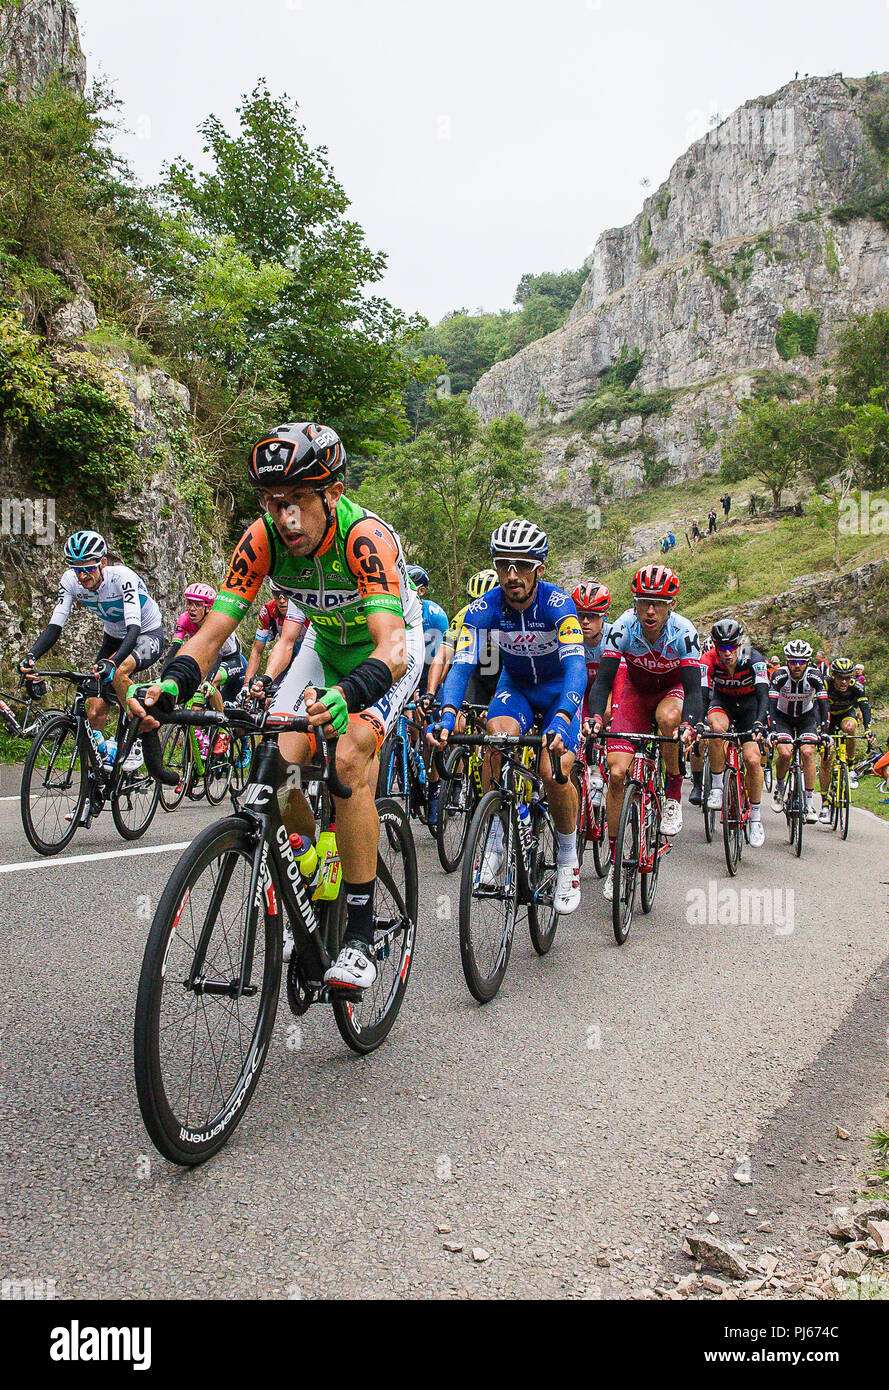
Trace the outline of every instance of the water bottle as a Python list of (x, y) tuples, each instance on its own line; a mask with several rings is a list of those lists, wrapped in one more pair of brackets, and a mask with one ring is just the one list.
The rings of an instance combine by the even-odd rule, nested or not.
[(118, 745), (115, 739), (108, 739), (105, 743), (105, 750), (104, 755), (105, 765), (108, 770), (112, 770), (116, 758)]
[(319, 856), (316, 847), (311, 840), (297, 833), (289, 835), (289, 841), (296, 861), (309, 891), (313, 893), (321, 882), (321, 874)]
[(530, 856), (533, 846), (533, 833), (529, 809), (525, 801), (520, 801), (518, 807), (518, 815), (519, 831), (526, 856)]
[(107, 760), (107, 745), (103, 733), (99, 730), (90, 728), (90, 734), (101, 763)]
[(338, 896), (341, 880), (341, 867), (334, 829), (332, 828), (319, 834), (316, 848), (321, 866), (321, 882), (312, 897), (316, 900), (332, 900)]

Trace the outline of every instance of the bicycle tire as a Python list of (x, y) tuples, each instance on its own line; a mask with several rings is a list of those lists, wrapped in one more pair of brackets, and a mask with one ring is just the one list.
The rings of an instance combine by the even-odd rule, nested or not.
[(606, 810), (604, 796), (601, 805), (594, 808), (594, 824), (596, 831), (592, 842), (593, 846), (593, 858), (597, 876), (602, 880), (607, 874), (611, 863), (607, 829)]
[(648, 803), (646, 833), (646, 848), (650, 847), (654, 837), (655, 858), (652, 869), (648, 872), (640, 872), (639, 879), (641, 908), (645, 914), (650, 913), (654, 904), (658, 884), (661, 860), (657, 853), (661, 841), (660, 826), (660, 816), (653, 796)]
[(576, 850), (578, 869), (582, 868), (587, 842), (587, 803), (585, 791), (586, 773), (586, 765), (577, 760), (573, 766), (571, 775), (574, 782), (578, 798), (578, 808), (576, 838)]
[(209, 805), (217, 805), (221, 803), (230, 788), (232, 780), (232, 751), (231, 743), (225, 754), (218, 754), (208, 751), (203, 779), (204, 793)]
[(841, 839), (845, 841), (849, 834), (851, 793), (848, 768), (845, 764), (841, 764), (841, 784), (838, 813), (839, 826)]
[[(378, 1048), (391, 1031), (403, 1002), (413, 961), (418, 912), (418, 875), (415, 844), (409, 821), (402, 806), (392, 798), (378, 798), (376, 806), (380, 819), (380, 837), (393, 850), (398, 849), (404, 869), (404, 885), (398, 883), (378, 847), (377, 878), (374, 904), (377, 980), (359, 999), (333, 998), (333, 1012), (341, 1036), (353, 1051), (365, 1055)], [(383, 892), (396, 910), (394, 919), (383, 909)], [(377, 1003), (372, 1022), (366, 1022), (362, 1016), (366, 1012), (369, 1017), (375, 999)], [(397, 948), (397, 958), (392, 960), (392, 944)], [(382, 965), (392, 961), (385, 972)]]
[(490, 827), (498, 816), (502, 823), (510, 813), (509, 799), (498, 788), (492, 788), (480, 800), (473, 816), (461, 877), (459, 916), (459, 936), (462, 968), (469, 992), (482, 1004), (489, 1002), (498, 992), (506, 972), (512, 948), (517, 910), (517, 872), (514, 827), (503, 825), (503, 895), (500, 900), (506, 904), (496, 957), (489, 951), (494, 966), (486, 972), (480, 963), (479, 931), (473, 932), (473, 904), (486, 900), (475, 896), (477, 871), (480, 867)]
[[(192, 756), (189, 738), (189, 730), (183, 726), (169, 725), (161, 733), (161, 756), (164, 767), (181, 773), (180, 781), (175, 788), (160, 786), (160, 803), (165, 811), (173, 811), (180, 805), (185, 795), (191, 775)], [(177, 745), (180, 745), (182, 750), (180, 755)]]
[(534, 839), (532, 862), (532, 899), (528, 905), (528, 921), (530, 937), (535, 951), (540, 956), (547, 954), (553, 944), (559, 920), (554, 905), (557, 867), (557, 842), (555, 828), (550, 815), (539, 803), (532, 807), (532, 824)]
[(724, 849), (728, 874), (733, 877), (737, 874), (741, 858), (742, 829), (737, 776), (731, 767), (727, 767), (724, 782), (724, 789), (722, 813), (722, 828)]
[[(255, 932), (254, 953), (262, 930), (264, 957), (257, 1015), (239, 1065), (236, 1079), (214, 1113), (206, 1118), (199, 1129), (174, 1113), (165, 1083), (161, 1053), (162, 1013), (165, 985), (177, 983), (176, 962), (170, 962), (175, 943), (185, 946), (184, 966), (188, 964), (187, 927), (182, 930), (187, 907), (205, 870), (218, 860), (221, 867), (233, 855), (229, 885), (238, 859), (252, 865), (255, 847), (251, 831), (238, 816), (230, 816), (208, 827), (195, 838), (172, 871), (157, 908), (145, 948), (139, 982), (134, 1029), (134, 1066), (137, 1094), (144, 1123), (154, 1146), (170, 1161), (189, 1167), (206, 1161), (226, 1143), (244, 1114), (262, 1071), (276, 1013), (282, 965), (282, 929), (276, 903), (280, 901), (273, 861), (268, 860), (270, 877), (263, 892), (248, 900), (245, 928)], [(219, 948), (239, 963), (240, 949), (232, 951), (224, 923)], [(167, 1035), (175, 1041), (187, 1035), (184, 1023)], [(243, 1044), (243, 1031), (237, 1026), (229, 1035)], [(201, 1000), (218, 996), (188, 991)], [(258, 922), (258, 898), (262, 904), (263, 923)], [(240, 1001), (225, 995), (229, 1006)], [(188, 1102), (193, 1096), (189, 1082)]]
[[(20, 808), (23, 827), (28, 841), (37, 852), (47, 857), (58, 853), (66, 847), (76, 833), (87, 797), (88, 755), (85, 730), (75, 717), (63, 714), (45, 724), (34, 737), (24, 764), (20, 793)], [(56, 741), (55, 751), (49, 751), (48, 769), (53, 766), (53, 759), (61, 750), (66, 735), (73, 736), (72, 759), (79, 759), (79, 786), (76, 794), (65, 802), (67, 809), (66, 814), (73, 814), (70, 822), (64, 822), (64, 828), (56, 839), (47, 840), (35, 824), (31, 803), (31, 790), (39, 755), (52, 741)], [(62, 821), (56, 816), (56, 823), (61, 830)], [(39, 828), (45, 832), (45, 824)]]
[[(113, 821), (121, 837), (127, 840), (136, 840), (146, 832), (154, 817), (160, 798), (161, 785), (152, 778), (146, 769), (123, 774), (112, 795), (111, 806)], [(133, 796), (140, 787), (147, 793), (147, 800), (142, 812), (142, 819), (130, 824), (125, 817), (125, 805), (127, 798)]]
[(709, 794), (712, 787), (712, 774), (710, 766), (709, 757), (706, 757), (704, 766), (702, 782), (702, 807), (705, 836), (708, 844), (712, 842), (715, 830), (715, 812), (708, 807)]
[(794, 819), (791, 829), (791, 839), (796, 857), (801, 857), (803, 844), (804, 829), (806, 820), (807, 806), (802, 768), (792, 769), (794, 802), (795, 806)]
[[(446, 873), (454, 872), (462, 860), (465, 850), (473, 811), (474, 785), (469, 772), (468, 758), (458, 747), (445, 752), (445, 770), (451, 775), (462, 758), (464, 764), (462, 773), (447, 780), (442, 779), (435, 838), (440, 864)], [(458, 832), (456, 839), (451, 832), (456, 826)]]
[(639, 858), (641, 823), (641, 789), (638, 783), (630, 781), (626, 787), (616, 839), (614, 885), (612, 901), (612, 926), (615, 939), (620, 946), (626, 942), (632, 924), (636, 888), (639, 875)]

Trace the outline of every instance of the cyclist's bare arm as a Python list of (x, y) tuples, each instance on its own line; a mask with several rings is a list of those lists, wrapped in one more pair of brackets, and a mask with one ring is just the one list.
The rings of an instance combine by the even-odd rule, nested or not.
[(295, 620), (287, 619), (283, 625), (281, 635), (274, 645), (267, 663), (266, 674), (269, 678), (274, 679), (287, 669), (292, 658), (295, 644), (303, 630), (304, 624)]
[[(227, 614), (211, 610), (207, 615), (198, 632), (181, 647), (180, 654), (190, 656), (199, 666), (203, 680), (215, 662), (221, 647), (237, 626), (237, 620)], [(158, 727), (158, 722), (150, 716), (150, 708), (157, 700), (161, 692), (159, 681), (148, 688), (141, 702), (133, 697), (129, 702), (129, 712), (134, 715), (140, 715), (146, 720), (142, 731), (148, 731)]]

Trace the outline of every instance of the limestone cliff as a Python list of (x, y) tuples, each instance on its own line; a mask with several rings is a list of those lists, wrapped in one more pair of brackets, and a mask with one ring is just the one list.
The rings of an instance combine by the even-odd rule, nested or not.
[[(889, 228), (865, 216), (840, 223), (829, 216), (834, 209), (867, 199), (885, 187), (882, 160), (867, 131), (867, 102), (884, 78), (853, 82), (834, 76), (790, 83), (772, 96), (748, 102), (687, 150), (630, 226), (606, 231), (597, 240), (589, 276), (565, 325), (484, 374), (470, 398), (485, 420), (514, 410), (529, 422), (550, 424), (543, 448), (550, 472), (569, 464), (578, 500), (587, 500), (589, 465), (609, 460), (616, 493), (639, 488), (646, 456), (667, 459), (676, 479), (718, 468), (715, 433), (733, 418), (757, 371), (778, 370), (813, 376), (833, 351), (837, 330), (852, 312), (869, 310), (889, 299)], [(675, 394), (647, 420), (632, 416), (580, 433), (566, 422), (594, 393), (623, 347), (645, 354), (633, 386), (648, 393), (666, 389)], [(782, 343), (782, 315), (808, 316), (814, 342)]]
[(50, 79), (57, 77), (66, 85), (77, 91), (83, 91), (86, 78), (86, 62), (81, 48), (74, 6), (66, 0), (0, 0), (0, 87), (5, 97), (23, 101), (44, 87)]

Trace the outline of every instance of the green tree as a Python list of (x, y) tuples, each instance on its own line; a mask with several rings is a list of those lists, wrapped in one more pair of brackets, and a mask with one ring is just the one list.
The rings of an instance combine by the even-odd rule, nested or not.
[(361, 227), (346, 215), (350, 203), (330, 164), (324, 147), (312, 148), (297, 117), (297, 103), (273, 97), (261, 81), (237, 108), (239, 127), (233, 135), (212, 115), (199, 126), (211, 167), (203, 172), (177, 159), (166, 169), (161, 192), (174, 215), (186, 214), (198, 232), (212, 238), (227, 236), (254, 265), (273, 264), (293, 272), (277, 301), (278, 311), (264, 327), (292, 412), (302, 418), (320, 418), (338, 428), (351, 448), (372, 441), (393, 442), (407, 433), (402, 396), (412, 380), (425, 374), (425, 367), (405, 350), (426, 324), (420, 317), (407, 318), (384, 298), (368, 291), (383, 275), (387, 258), (367, 247)]
[(783, 490), (788, 487), (799, 471), (802, 442), (800, 418), (793, 405), (780, 402), (746, 401), (743, 406), (735, 428), (723, 446), (720, 477), (726, 482), (734, 482), (748, 476), (756, 476), (771, 493), (774, 506), (779, 507)]
[(889, 410), (889, 309), (879, 308), (870, 314), (858, 314), (850, 317), (839, 336), (839, 342), (833, 365), (837, 390), (842, 399), (851, 405), (860, 405), (870, 402), (872, 392), (876, 392), (876, 403)]
[(449, 398), (429, 397), (430, 426), (413, 441), (368, 464), (359, 499), (380, 512), (401, 534), (411, 559), (429, 568), (435, 590), (443, 602), (456, 606), (462, 601), (468, 575), (489, 563), (488, 544), (490, 532), (500, 519), (521, 509), (527, 488), (535, 481), (539, 461), (525, 440), (525, 423), (515, 414), (483, 425), (463, 394)]

